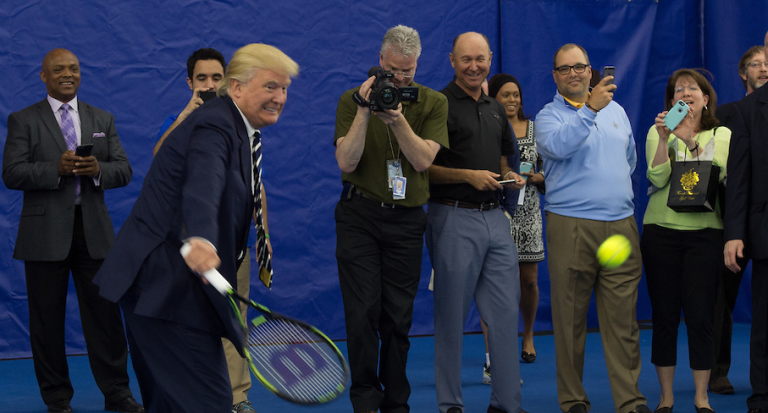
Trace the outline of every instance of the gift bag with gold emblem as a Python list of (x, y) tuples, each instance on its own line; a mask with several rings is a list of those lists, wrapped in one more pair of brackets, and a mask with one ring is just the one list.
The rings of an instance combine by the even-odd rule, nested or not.
[(670, 179), (670, 191), (667, 206), (678, 212), (709, 212), (714, 211), (718, 192), (718, 183), (720, 168), (711, 161), (693, 161), (676, 162), (673, 167)]
[(678, 160), (673, 164), (669, 183), (670, 188), (667, 206), (678, 212), (714, 212), (718, 194), (720, 167), (713, 164), (712, 157), (714, 150), (714, 132), (713, 137), (705, 147), (702, 156), (694, 160)]

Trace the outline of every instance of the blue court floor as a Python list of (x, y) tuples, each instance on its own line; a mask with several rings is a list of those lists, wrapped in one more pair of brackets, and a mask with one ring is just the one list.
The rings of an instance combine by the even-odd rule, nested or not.
[[(532, 364), (521, 363), (521, 373), (524, 380), (523, 390), (523, 408), (531, 413), (555, 413), (560, 412), (557, 401), (553, 336), (541, 335), (535, 338), (538, 359)], [(40, 399), (31, 359), (0, 361), (0, 412), (24, 413), (45, 412), (47, 408)], [(413, 337), (408, 366), (412, 390), (410, 403), (412, 413), (437, 412), (434, 382), (433, 337)], [(711, 404), (718, 413), (746, 413), (746, 399), (751, 392), (749, 382), (749, 325), (736, 324), (733, 335), (733, 361), (729, 377), (736, 390), (736, 395), (710, 395)], [(464, 367), (462, 376), (466, 413), (485, 413), (490, 397), (490, 386), (482, 384), (482, 367), (485, 356), (482, 336), (478, 334), (467, 334), (464, 343)], [(589, 333), (584, 378), (585, 387), (592, 403), (591, 413), (614, 413), (599, 333)], [(71, 403), (76, 413), (103, 412), (103, 399), (93, 379), (85, 356), (71, 356), (69, 360), (70, 372), (75, 390), (75, 395)], [(258, 413), (296, 412), (309, 413), (353, 412), (346, 392), (335, 401), (319, 406), (295, 406), (276, 397), (255, 382), (250, 392), (250, 397)], [(681, 323), (678, 368), (675, 381), (675, 413), (694, 412), (692, 376), (688, 364), (685, 326)], [(648, 399), (649, 408), (654, 409), (658, 403), (659, 389), (654, 368), (650, 361), (651, 330), (641, 330), (642, 369), (640, 389)], [(138, 387), (133, 376), (131, 386), (138, 400)], [(345, 342), (339, 346), (346, 354)]]

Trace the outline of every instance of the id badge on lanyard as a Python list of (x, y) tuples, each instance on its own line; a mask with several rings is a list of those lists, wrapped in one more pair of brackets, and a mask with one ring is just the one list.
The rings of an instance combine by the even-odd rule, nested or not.
[(405, 199), (406, 182), (406, 178), (403, 176), (402, 165), (399, 159), (391, 159), (387, 161), (387, 169), (388, 185), (389, 189), (393, 191), (393, 199)]

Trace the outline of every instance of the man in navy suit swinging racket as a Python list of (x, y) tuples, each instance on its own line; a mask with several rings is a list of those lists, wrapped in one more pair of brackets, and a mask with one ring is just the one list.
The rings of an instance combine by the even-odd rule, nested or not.
[[(277, 122), (285, 103), (291, 78), (298, 74), (298, 65), (278, 49), (264, 44), (249, 44), (235, 53), (217, 92), (218, 96), (196, 110), (170, 134), (157, 154), (145, 179), (142, 191), (95, 280), (105, 298), (121, 302), (128, 328), (134, 366), (148, 412), (226, 412), (232, 408), (232, 396), (221, 338), (226, 336), (242, 352), (243, 334), (227, 300), (197, 275), (216, 267), (232, 285), (236, 285), (236, 272), (244, 253), (259, 185), (254, 183), (252, 147), (259, 147), (260, 129)], [(182, 258), (179, 251), (186, 243), (191, 251)]]

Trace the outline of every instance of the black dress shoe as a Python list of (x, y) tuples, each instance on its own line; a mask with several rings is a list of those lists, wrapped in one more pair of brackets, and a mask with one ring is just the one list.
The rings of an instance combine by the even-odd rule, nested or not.
[(673, 413), (673, 406), (669, 407), (657, 407), (654, 413)]
[(73, 412), (72, 408), (67, 400), (58, 400), (60, 401), (53, 402), (47, 405), (47, 413), (52, 413)]
[(535, 354), (537, 353), (529, 353), (525, 351), (522, 351), (521, 354), (521, 358), (527, 363), (533, 363), (535, 360), (537, 355)]
[(447, 413), (461, 413), (461, 409), (457, 407), (452, 407), (448, 409)]
[(132, 396), (128, 396), (121, 400), (115, 404), (105, 404), (105, 411), (124, 413), (145, 413), (145, 408), (135, 400)]
[(715, 411), (710, 408), (704, 407), (696, 407), (695, 405), (695, 409), (696, 413), (715, 413)]
[(644, 405), (637, 405), (633, 412), (638, 413), (651, 413), (651, 411), (647, 406), (647, 405), (642, 404)]
[(582, 403), (578, 403), (578, 404), (572, 406), (566, 413), (587, 413), (587, 409), (586, 405)]
[(710, 380), (709, 384), (709, 388), (712, 393), (727, 395), (735, 394), (735, 390), (730, 382), (727, 377), (723, 376)]

